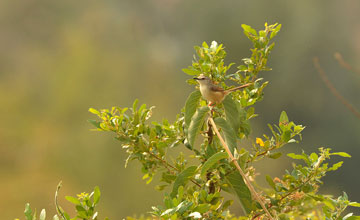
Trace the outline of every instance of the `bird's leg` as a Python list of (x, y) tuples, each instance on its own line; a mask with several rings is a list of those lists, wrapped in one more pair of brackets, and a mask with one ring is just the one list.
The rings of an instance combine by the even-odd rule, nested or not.
[(208, 107), (212, 107), (215, 106), (216, 103), (211, 103), (213, 102), (209, 101)]
[(215, 110), (216, 103), (214, 103), (210, 101), (209, 102), (208, 106), (210, 109), (211, 114), (213, 114), (215, 112), (219, 114), (220, 113)]
[(213, 113), (214, 112), (214, 108), (216, 103), (212, 103), (210, 100), (208, 106), (209, 107), (211, 112)]

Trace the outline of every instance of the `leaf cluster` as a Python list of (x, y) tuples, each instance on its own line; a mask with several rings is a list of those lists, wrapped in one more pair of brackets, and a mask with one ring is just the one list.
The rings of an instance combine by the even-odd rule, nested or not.
[[(75, 217), (71, 218), (69, 214), (62, 209), (59, 205), (57, 200), (59, 189), (62, 187), (60, 182), (55, 193), (55, 206), (58, 213), (53, 216), (52, 220), (98, 220), (98, 212), (94, 209), (98, 204), (100, 200), (101, 193), (99, 187), (95, 186), (94, 191), (89, 194), (84, 192), (76, 196), (78, 197), (66, 196), (65, 198), (74, 205), (75, 205), (76, 215)], [(26, 220), (37, 220), (36, 209), (33, 214), (33, 212), (30, 207), (29, 202), (25, 206), (25, 210), (24, 212)], [(39, 220), (46, 220), (46, 210), (42, 209), (39, 216)], [(106, 217), (105, 220), (109, 220)]]
[[(282, 26), (278, 24), (271, 25), (265, 24), (265, 29), (257, 32), (248, 25), (242, 25), (245, 34), (252, 42), (251, 57), (243, 59), (235, 72), (230, 73), (233, 63), (225, 64), (226, 53), (223, 45), (214, 41), (209, 45), (205, 42), (200, 46), (196, 46), (192, 65), (182, 70), (190, 76), (207, 75), (217, 84), (225, 89), (231, 88), (235, 85), (227, 85), (229, 80), (237, 84), (251, 83), (251, 86), (227, 96), (222, 103), (212, 108), (207, 106), (206, 100), (202, 99), (200, 91), (196, 90), (189, 95), (184, 107), (173, 123), (163, 119), (162, 123), (149, 121), (153, 107), (147, 108), (144, 104), (139, 107), (136, 99), (131, 109), (115, 107), (101, 110), (90, 109), (101, 121), (90, 121), (98, 130), (114, 132), (116, 137), (129, 154), (127, 162), (131, 160), (138, 160), (142, 165), (143, 178), (149, 183), (155, 175), (159, 175), (161, 184), (156, 187), (159, 191), (169, 188), (164, 197), (164, 205), (153, 206), (150, 214), (154, 217), (164, 219), (235, 219), (228, 210), (234, 200), (225, 200), (224, 192), (229, 193), (240, 202), (244, 214), (241, 218), (264, 219), (269, 217), (263, 208), (254, 197), (253, 193), (234, 165), (236, 161), (244, 172), (255, 184), (256, 171), (254, 164), (266, 158), (276, 159), (282, 156), (278, 149), (290, 143), (297, 143), (301, 138), (301, 133), (305, 127), (290, 121), (286, 113), (281, 112), (278, 125), (269, 125), (270, 135), (265, 134), (261, 137), (251, 137), (251, 119), (257, 116), (253, 105), (263, 98), (263, 91), (268, 83), (259, 78), (259, 72), (271, 70), (267, 65), (270, 53), (275, 45), (272, 41)], [(273, 217), (283, 219), (306, 218), (316, 212), (316, 216), (325, 216), (329, 219), (337, 219), (330, 216), (339, 216), (349, 204), (358, 204), (348, 202), (337, 202), (331, 197), (317, 194), (322, 178), (328, 172), (338, 169), (343, 162), (340, 162), (328, 167), (328, 163), (323, 163), (333, 155), (347, 156), (345, 153), (330, 153), (330, 149), (320, 148), (320, 152), (306, 155), (287, 154), (294, 159), (301, 159), (305, 161), (305, 165), (294, 163), (292, 172), (286, 171), (282, 179), (265, 176), (270, 187), (261, 194), (261, 199)], [(207, 119), (211, 117), (220, 130), (235, 161), (229, 159), (212, 125)], [(169, 151), (176, 147), (184, 147), (189, 157), (197, 159), (197, 164), (189, 164), (183, 153), (173, 160), (169, 155)], [(246, 138), (253, 145), (240, 147), (239, 143)], [(196, 85), (194, 79), (186, 81), (191, 85)]]

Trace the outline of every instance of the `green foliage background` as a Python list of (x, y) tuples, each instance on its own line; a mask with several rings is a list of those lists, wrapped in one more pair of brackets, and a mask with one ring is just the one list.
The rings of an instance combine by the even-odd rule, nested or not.
[[(55, 212), (53, 204), (53, 193), (59, 180), (64, 180), (59, 200), (68, 211), (72, 206), (64, 200), (64, 195), (74, 195), (81, 191), (90, 191), (98, 184), (102, 193), (100, 212), (112, 219), (149, 211), (149, 206), (161, 203), (162, 194), (153, 190), (155, 183), (145, 185), (137, 163), (124, 169), (125, 153), (118, 143), (107, 136), (90, 132), (91, 125), (85, 120), (92, 116), (87, 111), (89, 107), (130, 106), (135, 98), (149, 105), (155, 105), (154, 119), (159, 120), (165, 117), (171, 120), (183, 105), (193, 88), (184, 83), (189, 77), (180, 70), (191, 64), (193, 46), (214, 40), (224, 44), (228, 53), (228, 62), (239, 62), (241, 58), (250, 56), (249, 42), (242, 33), (241, 24), (248, 24), (257, 29), (262, 28), (264, 23), (280, 22), (283, 26), (268, 64), (274, 69), (270, 74), (264, 73), (263, 77), (270, 82), (265, 91), (265, 99), (256, 107), (259, 117), (255, 119), (255, 135), (267, 130), (266, 123), (277, 122), (280, 111), (285, 110), (293, 121), (306, 126), (301, 144), (291, 146), (291, 151), (300, 152), (302, 148), (311, 153), (320, 146), (330, 147), (335, 151), (345, 151), (353, 156), (351, 160), (347, 160), (337, 174), (326, 176), (324, 190), (339, 195), (346, 190), (351, 200), (358, 201), (360, 176), (353, 172), (359, 165), (360, 149), (360, 121), (347, 111), (330, 93), (320, 79), (312, 63), (313, 56), (319, 56), (322, 65), (340, 92), (356, 106), (360, 107), (358, 96), (360, 77), (341, 68), (333, 58), (332, 53), (339, 51), (348, 62), (359, 68), (357, 61), (360, 57), (360, 3), (354, 0), (334, 1), (269, 1), (265, 0), (253, 1), (194, 1), (164, 0), (140, 1), (83, 1), (5, 0), (0, 2), (0, 120), (0, 191), (3, 198), (0, 202), (0, 219), (10, 219), (23, 215), (24, 204), (30, 201), (32, 207), (45, 208), (49, 214)], [(290, 159), (284, 157), (266, 166), (259, 166), (258, 170), (276, 176), (282, 174)]]

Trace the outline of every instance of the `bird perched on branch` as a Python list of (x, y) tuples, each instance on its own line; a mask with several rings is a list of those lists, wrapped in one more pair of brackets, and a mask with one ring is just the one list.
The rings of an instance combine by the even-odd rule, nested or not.
[(249, 83), (233, 88), (226, 90), (214, 84), (211, 79), (203, 74), (198, 75), (200, 76), (193, 78), (198, 81), (200, 86), (200, 91), (203, 97), (208, 101), (209, 101), (209, 105), (207, 106), (212, 106), (212, 105), (221, 103), (228, 94), (234, 91), (247, 87), (251, 85), (251, 83)]

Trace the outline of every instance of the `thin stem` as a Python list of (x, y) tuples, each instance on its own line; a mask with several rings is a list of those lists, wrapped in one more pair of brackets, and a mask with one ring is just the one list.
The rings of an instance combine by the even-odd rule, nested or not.
[(342, 55), (338, 52), (337, 52), (334, 54), (334, 58), (338, 61), (339, 65), (340, 65), (344, 68), (352, 72), (356, 73), (360, 75), (360, 71), (356, 69), (355, 69), (348, 63), (343, 59)]
[(324, 155), (321, 155), (319, 159), (318, 158), (318, 162), (314, 165), (313, 169), (314, 171), (307, 177), (303, 183), (296, 187), (291, 191), (281, 197), (278, 202), (282, 201), (284, 199), (292, 194), (297, 191), (312, 179), (312, 178), (316, 173), (317, 170), (323, 161), (324, 161), (325, 157)]
[(340, 94), (327, 77), (326, 73), (325, 72), (320, 65), (318, 57), (314, 57), (313, 62), (317, 70), (325, 84), (337, 99), (349, 110), (358, 118), (360, 118), (360, 112), (355, 108)]
[(232, 154), (229, 148), (222, 137), (218, 130), (216, 125), (212, 117), (209, 118), (211, 124), (212, 124), (214, 130), (219, 139), (229, 156), (231, 160), (241, 175), (244, 180), (245, 183), (251, 192), (252, 194), (259, 203), (270, 219), (273, 220), (273, 218), (258, 194), (252, 185), (250, 181), (246, 175), (241, 168), (237, 161)]
[(170, 172), (172, 173), (172, 170), (168, 168), (170, 167), (175, 170), (178, 171), (178, 169), (170, 164), (164, 160), (160, 158), (154, 154), (149, 151), (147, 152), (153, 157), (162, 162), (164, 165), (169, 171)]
[(62, 212), (61, 208), (58, 203), (58, 193), (62, 185), (62, 181), (61, 180), (57, 187), (57, 189), (55, 193), (55, 205), (57, 213), (64, 219), (66, 219), (66, 218), (63, 211)]
[[(160, 158), (154, 154), (149, 151), (148, 150), (149, 155), (150, 155), (156, 159), (162, 162), (164, 165), (169, 171), (169, 172), (173, 174), (173, 172), (170, 168), (174, 169), (175, 171), (179, 171), (178, 169), (170, 164), (166, 161)], [(201, 188), (201, 185), (196, 182), (192, 179), (189, 180), (194, 183), (196, 185)]]

